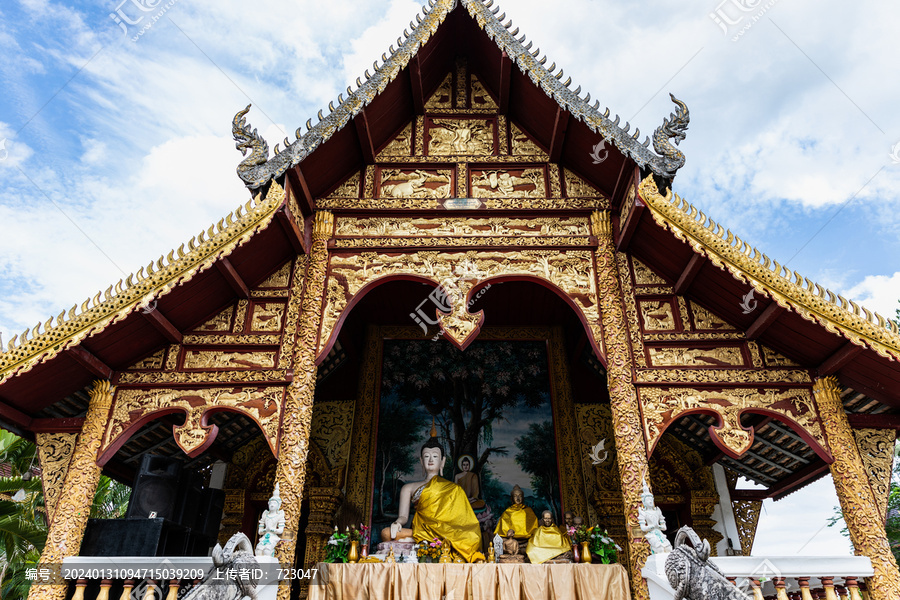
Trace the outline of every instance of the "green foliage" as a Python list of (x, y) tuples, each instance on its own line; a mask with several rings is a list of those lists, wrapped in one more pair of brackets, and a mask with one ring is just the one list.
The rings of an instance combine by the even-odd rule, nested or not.
[(590, 529), (590, 543), (589, 547), (592, 554), (598, 556), (603, 564), (611, 564), (617, 562), (617, 551), (622, 549), (611, 538), (606, 530), (601, 531), (599, 525), (596, 525)]
[(421, 431), (421, 425), (425, 417), (421, 408), (412, 403), (401, 401), (395, 392), (382, 396), (380, 410), (381, 418), (385, 420), (378, 429), (375, 471), (376, 508), (380, 517), (384, 517), (387, 509), (396, 499), (396, 486), (398, 478), (412, 472), (419, 463), (419, 452), (417, 447), (424, 437)]
[(326, 557), (324, 562), (329, 563), (347, 563), (350, 546), (350, 536), (349, 532), (345, 533), (340, 533), (336, 527), (334, 532), (330, 537), (326, 546)]
[[(385, 343), (382, 386), (383, 395), (395, 393), (406, 402), (424, 407), (429, 414), (435, 416), (443, 437), (450, 445), (445, 450), (451, 458), (469, 454), (477, 459), (471, 470), (477, 473), (495, 449), (489, 448), (479, 456), (478, 442), (490, 443), (493, 438), (492, 424), (504, 417), (504, 409), (515, 406), (539, 407), (549, 400), (549, 394), (541, 388), (549, 379), (545, 347), (542, 343), (522, 342), (475, 341), (464, 353), (446, 341), (404, 340)], [(427, 431), (425, 423), (420, 423), (420, 430)]]
[[(42, 551), (46, 542), (47, 530), (41, 481), (39, 477), (30, 475), (36, 463), (36, 445), (4, 430), (0, 430), (0, 463), (9, 466), (12, 477), (0, 478), (0, 597), (4, 600), (25, 600), (31, 583), (25, 578), (25, 569), (38, 563)], [(124, 516), (130, 495), (131, 488), (101, 475), (91, 509), (91, 518), (118, 518)], [(21, 490), (25, 491), (25, 499), (21, 501), (11, 500)]]
[(531, 476), (531, 487), (536, 497), (545, 503), (547, 508), (555, 515), (560, 515), (558, 500), (560, 496), (558, 469), (555, 448), (555, 434), (552, 422), (547, 421), (539, 423), (531, 423), (527, 432), (516, 440), (516, 445), (519, 450), (515, 457), (516, 463), (527, 473)]

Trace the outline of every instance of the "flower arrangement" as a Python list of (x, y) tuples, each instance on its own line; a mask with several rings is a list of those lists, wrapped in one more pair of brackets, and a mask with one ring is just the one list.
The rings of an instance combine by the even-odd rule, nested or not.
[(588, 528), (583, 525), (576, 527), (567, 527), (567, 533), (573, 545), (580, 544), (587, 541), (590, 541), (590, 533), (593, 528)]
[(420, 562), (425, 562), (427, 559), (436, 560), (440, 559), (443, 542), (440, 538), (435, 537), (430, 541), (426, 541), (420, 542), (417, 546), (417, 556)]
[(349, 529), (344, 533), (340, 533), (336, 525), (334, 531), (327, 542), (327, 546), (325, 561), (327, 563), (343, 563), (347, 562), (347, 558), (350, 546), (351, 536)]
[(603, 564), (610, 564), (616, 562), (617, 558), (617, 552), (622, 550), (609, 535), (607, 530), (600, 531), (599, 525), (596, 525), (590, 529), (590, 542), (589, 546), (592, 554), (598, 556)]

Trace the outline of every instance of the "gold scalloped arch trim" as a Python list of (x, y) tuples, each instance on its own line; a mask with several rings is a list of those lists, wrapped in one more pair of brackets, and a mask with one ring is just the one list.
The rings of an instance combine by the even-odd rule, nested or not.
[[(25, 372), (123, 319), (135, 310), (144, 309), (177, 285), (188, 282), (197, 274), (209, 268), (220, 258), (228, 255), (258, 232), (266, 228), (284, 199), (284, 189), (276, 182), (272, 182), (265, 199), (258, 195), (189, 241), (185, 250), (185, 244), (154, 261), (131, 275), (82, 303), (79, 313), (77, 305), (43, 324), (44, 332), (40, 332), (41, 324), (10, 340), (7, 351), (0, 354), (0, 384), (14, 376)], [(27, 338), (30, 330), (33, 338)]]
[(678, 238), (688, 243), (698, 253), (707, 257), (714, 265), (726, 269), (737, 279), (750, 285), (757, 291), (770, 297), (780, 305), (823, 327), (830, 332), (841, 335), (857, 345), (868, 348), (889, 359), (900, 360), (900, 332), (896, 323), (828, 290), (773, 260), (709, 218), (704, 213), (670, 190), (666, 196), (661, 195), (651, 174), (639, 184), (639, 193), (657, 224), (670, 231)]

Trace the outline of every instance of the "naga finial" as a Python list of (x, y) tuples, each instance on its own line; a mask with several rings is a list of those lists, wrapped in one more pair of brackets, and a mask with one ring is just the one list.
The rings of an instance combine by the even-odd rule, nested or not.
[(248, 104), (246, 108), (238, 112), (233, 119), (232, 128), (233, 137), (236, 142), (235, 146), (245, 157), (250, 149), (250, 155), (239, 163), (237, 170), (238, 175), (245, 181), (249, 181), (249, 171), (254, 167), (267, 162), (269, 150), (267, 142), (256, 130), (246, 123), (245, 115), (249, 112), (252, 105)]
[[(676, 147), (686, 136), (686, 132), (690, 119), (689, 111), (685, 103), (679, 100), (670, 93), (670, 97), (677, 107), (675, 113), (670, 114), (669, 118), (663, 120), (663, 124), (653, 132), (653, 144), (655, 152), (663, 157), (663, 162), (666, 170), (670, 176), (674, 176), (676, 171), (684, 165), (686, 156)], [(675, 146), (668, 139), (674, 139)]]

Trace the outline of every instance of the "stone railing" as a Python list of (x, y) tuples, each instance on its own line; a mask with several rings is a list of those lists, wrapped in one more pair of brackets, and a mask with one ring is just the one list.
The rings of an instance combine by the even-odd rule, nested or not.
[[(867, 600), (864, 578), (872, 576), (874, 572), (870, 560), (862, 556), (820, 557), (713, 557), (709, 559), (749, 598), (760, 600), (771, 598), (779, 600), (811, 600), (816, 598), (858, 600)], [(642, 572), (650, 591), (651, 600), (671, 600), (675, 593), (667, 580), (664, 564), (669, 554), (655, 554), (650, 556)]]

